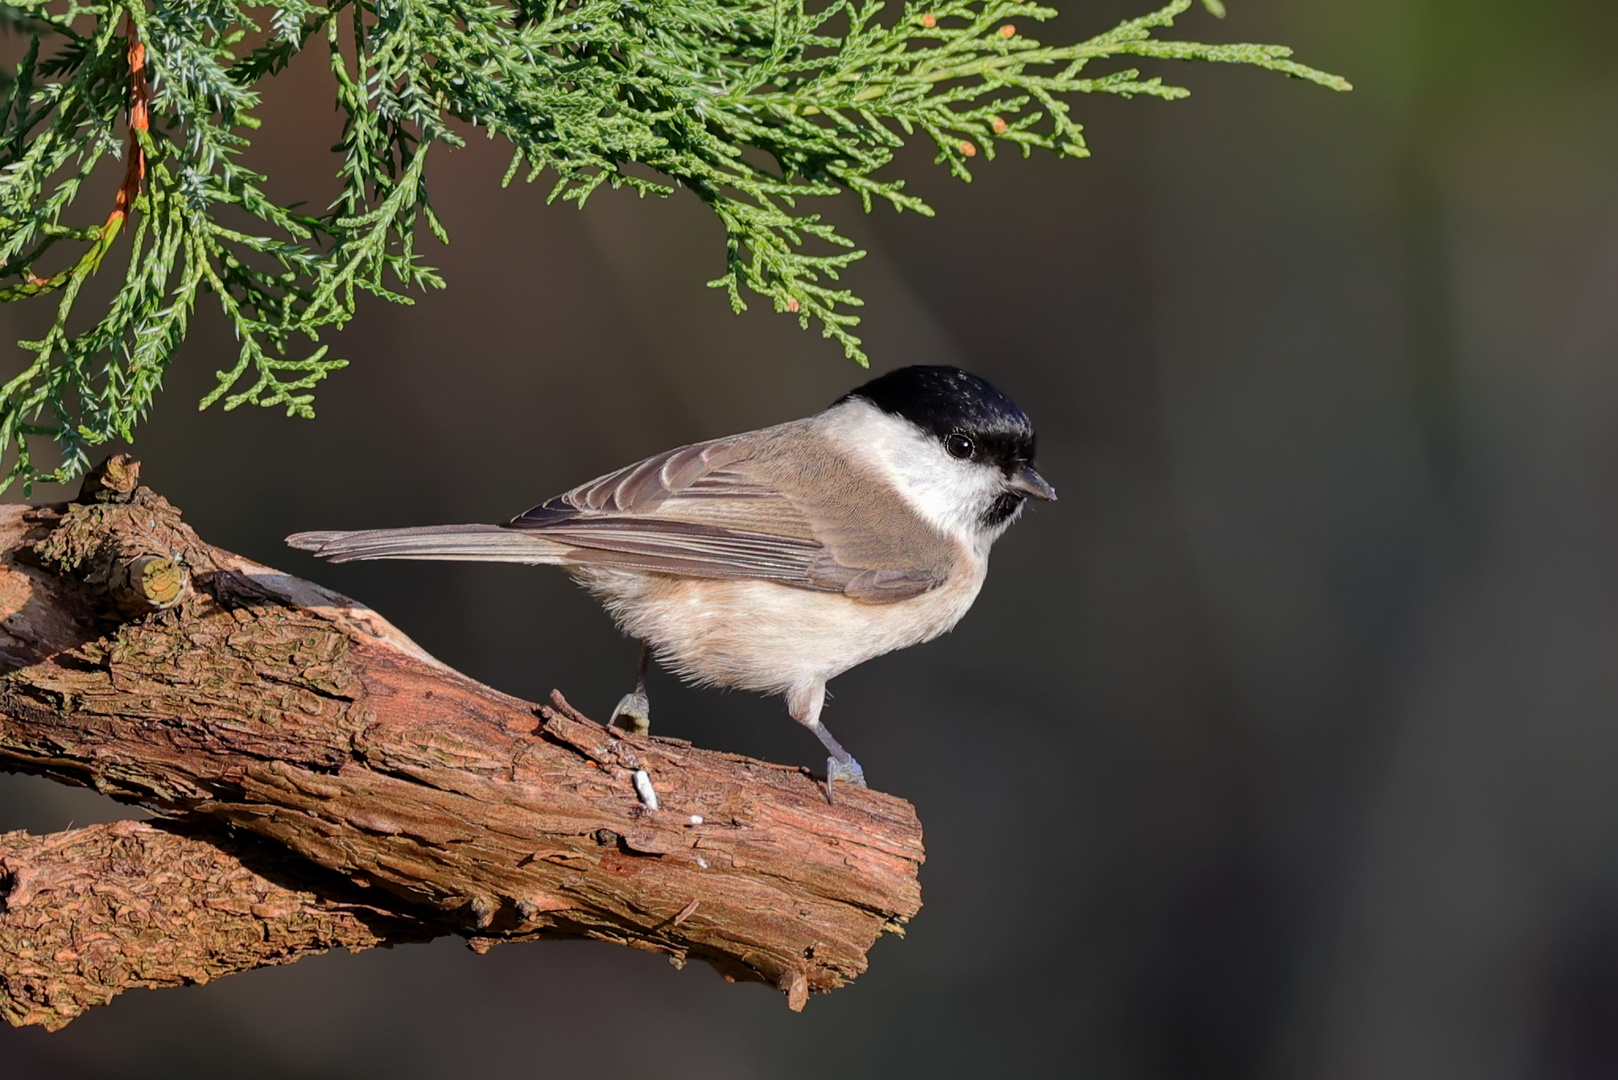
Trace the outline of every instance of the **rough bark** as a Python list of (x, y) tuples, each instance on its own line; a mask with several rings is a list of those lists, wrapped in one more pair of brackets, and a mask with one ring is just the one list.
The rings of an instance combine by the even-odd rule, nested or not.
[(126, 989), (206, 983), (224, 974), (292, 961), (339, 946), (354, 952), (382, 944), (427, 940), (451, 930), (394, 913), (338, 875), (321, 875), (295, 856), (220, 830), (203, 831), (176, 825), (126, 821), (38, 837), (19, 832), (0, 835), (0, 1014), (14, 1026), (40, 1024), (53, 1031)]
[[(608, 729), (573, 711), (559, 695), (540, 707), (499, 693), (438, 663), (374, 613), (351, 600), (203, 543), (164, 499), (135, 484), (134, 463), (116, 460), (92, 478), (79, 505), (0, 508), (0, 764), (84, 785), (202, 825), (163, 841), (213, 847), (221, 888), (238, 889), (242, 852), (214, 843), (228, 825), (296, 857), (277, 870), (300, 911), (323, 910), (331, 921), (255, 954), (196, 943), (169, 973), (102, 963), (98, 972), (128, 973), (125, 985), (151, 985), (295, 959), (302, 949), (370, 944), (354, 925), (390, 941), (459, 931), (479, 950), (502, 940), (581, 935), (708, 961), (730, 980), (762, 980), (783, 989), (792, 1008), (864, 971), (870, 945), (919, 910), (920, 827), (908, 802), (876, 792), (838, 787), (836, 805), (805, 771)], [(73, 1009), (45, 1007), (0, 983), (0, 1007), (13, 1022), (65, 1023)], [(0, 839), (0, 857), (26, 859), (40, 842), (73, 852), (76, 833), (41, 841), (12, 834)], [(198, 878), (180, 876), (147, 886), (208, 910)], [(34, 946), (31, 979), (50, 981), (50, 964), (81, 965), (70, 946), (59, 963)], [(93, 1004), (120, 988), (101, 975), (85, 979), (80, 1004)], [(156, 832), (126, 829), (96, 842), (153, 845)], [(372, 908), (396, 921), (358, 918), (351, 893), (363, 888)], [(95, 891), (59, 893), (64, 920), (90, 919), (68, 899)], [(0, 957), (16, 948), (11, 922), (0, 923)], [(101, 931), (119, 941), (120, 920), (103, 909)], [(637, 790), (637, 773), (655, 789), (657, 810)], [(9, 899), (6, 920), (28, 910)]]

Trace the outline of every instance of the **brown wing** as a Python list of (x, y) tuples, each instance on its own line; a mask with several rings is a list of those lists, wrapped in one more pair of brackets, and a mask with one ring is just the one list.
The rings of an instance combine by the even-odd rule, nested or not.
[[(611, 566), (696, 577), (760, 579), (809, 590), (844, 593), (867, 602), (891, 602), (917, 595), (943, 583), (952, 553), (947, 542), (923, 526), (890, 532), (899, 542), (883, 541), (858, 526), (882, 518), (919, 526), (893, 496), (889, 505), (870, 497), (870, 483), (860, 483), (847, 464), (802, 420), (780, 427), (677, 448), (586, 483), (513, 519), (508, 526), (573, 546), (570, 563)], [(840, 513), (823, 510), (828, 505), (848, 507)]]

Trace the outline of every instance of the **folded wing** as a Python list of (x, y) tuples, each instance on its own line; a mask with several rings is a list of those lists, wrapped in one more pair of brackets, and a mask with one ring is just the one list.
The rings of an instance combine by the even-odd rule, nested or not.
[[(849, 473), (849, 467), (801, 421), (780, 427), (673, 449), (587, 483), (513, 518), (506, 529), (570, 546), (566, 564), (614, 567), (695, 577), (764, 580), (807, 590), (844, 593), (867, 602), (893, 602), (923, 593), (942, 583), (950, 554), (946, 541), (925, 529), (899, 528), (890, 543), (868, 529), (873, 521), (911, 522), (895, 497), (887, 501)], [(844, 495), (826, 509), (826, 494)]]

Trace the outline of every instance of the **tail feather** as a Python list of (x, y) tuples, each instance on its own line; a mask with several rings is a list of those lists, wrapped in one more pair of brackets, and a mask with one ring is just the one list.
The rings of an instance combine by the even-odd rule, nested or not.
[(495, 525), (474, 524), (369, 530), (300, 532), (287, 537), (285, 543), (294, 548), (307, 551), (335, 563), (376, 559), (399, 559), (502, 562), (537, 564), (562, 562), (568, 546), (527, 533)]

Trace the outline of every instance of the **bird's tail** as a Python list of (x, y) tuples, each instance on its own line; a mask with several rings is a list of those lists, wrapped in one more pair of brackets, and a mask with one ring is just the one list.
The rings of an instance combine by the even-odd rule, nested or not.
[(378, 559), (398, 559), (503, 562), (538, 564), (563, 562), (568, 546), (527, 533), (495, 525), (473, 524), (370, 530), (300, 532), (287, 537), (285, 542), (293, 548), (309, 551), (334, 563)]

